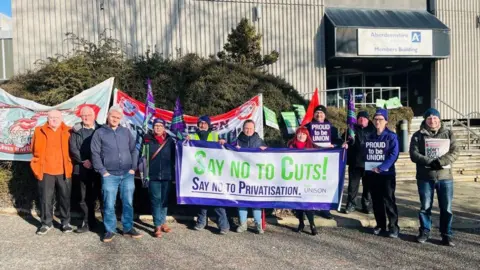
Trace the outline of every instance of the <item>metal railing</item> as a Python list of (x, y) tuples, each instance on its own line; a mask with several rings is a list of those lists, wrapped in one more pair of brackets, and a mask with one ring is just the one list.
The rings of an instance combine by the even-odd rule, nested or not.
[(376, 105), (378, 99), (390, 98), (397, 97), (401, 101), (401, 87), (349, 87), (345, 88), (328, 89), (320, 92), (320, 96), (323, 103), (327, 106), (346, 107), (348, 101), (348, 97), (347, 97), (349, 90), (352, 90), (352, 95), (355, 96), (355, 105), (359, 106), (364, 107), (368, 105)]
[[(454, 124), (458, 124), (463, 127), (468, 131), (467, 136), (467, 150), (470, 150), (471, 138), (471, 134), (475, 135), (478, 139), (480, 139), (480, 135), (473, 130), (470, 125), (471, 115), (480, 115), (480, 113), (476, 112), (472, 112), (466, 115), (465, 115), (454, 108), (445, 102), (438, 98), (436, 98), (435, 101), (436, 108), (438, 109), (438, 104), (440, 103), (442, 104), (456, 113), (462, 117), (460, 118), (454, 118), (450, 119), (451, 124), (450, 127), (452, 129)], [(462, 119), (466, 119), (467, 123), (466, 125), (459, 120)]]

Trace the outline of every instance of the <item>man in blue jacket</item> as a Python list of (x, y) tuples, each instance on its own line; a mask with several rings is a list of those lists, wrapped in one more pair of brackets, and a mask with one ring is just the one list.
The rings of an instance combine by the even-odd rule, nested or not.
[(134, 173), (137, 167), (138, 155), (135, 145), (135, 139), (129, 129), (119, 125), (123, 115), (123, 109), (116, 104), (109, 109), (107, 120), (108, 124), (104, 125), (95, 132), (92, 138), (91, 145), (92, 161), (94, 169), (102, 176), (102, 187), (105, 234), (103, 240), (105, 242), (112, 242), (116, 229), (116, 223), (115, 204), (118, 190), (120, 189), (120, 197), (122, 201), (122, 215), (123, 235), (135, 238), (139, 238), (143, 236), (133, 228), (133, 196), (135, 188), (134, 181)]
[(365, 177), (369, 183), (375, 219), (377, 224), (373, 231), (374, 235), (386, 234), (386, 217), (388, 217), (389, 237), (394, 238), (398, 238), (399, 231), (398, 220), (398, 211), (395, 199), (396, 178), (395, 163), (397, 161), (399, 153), (398, 140), (396, 134), (387, 128), (388, 118), (388, 112), (384, 109), (378, 109), (375, 114), (373, 120), (376, 130), (377, 131), (370, 134), (365, 142)]

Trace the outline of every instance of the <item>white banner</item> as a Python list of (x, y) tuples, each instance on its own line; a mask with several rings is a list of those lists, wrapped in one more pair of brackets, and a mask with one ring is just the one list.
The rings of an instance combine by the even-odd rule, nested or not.
[(375, 56), (379, 56), (383, 55), (388, 56), (429, 56), (433, 55), (433, 47), (432, 30), (394, 29), (358, 29), (358, 55)]
[(35, 127), (43, 125), (47, 120), (47, 112), (54, 109), (61, 111), (65, 124), (71, 126), (80, 121), (80, 110), (86, 106), (92, 107), (97, 116), (97, 122), (101, 124), (105, 123), (111, 97), (114, 79), (113, 77), (91, 88), (83, 91), (79, 94), (64, 102), (55, 106), (47, 106), (28, 100), (16, 97), (11, 95), (4, 90), (0, 88), (0, 160), (30, 161), (31, 157), (31, 140)]
[(319, 209), (337, 209), (341, 199), (341, 191), (343, 186), (345, 163), (343, 156), (344, 151), (340, 149), (324, 150), (307, 150), (267, 149), (263, 151), (256, 149), (236, 149), (229, 146), (229, 150), (220, 148), (218, 144), (197, 141), (193, 141), (190, 145), (185, 145), (181, 142), (177, 142), (177, 199), (179, 204), (192, 204), (270, 208)]

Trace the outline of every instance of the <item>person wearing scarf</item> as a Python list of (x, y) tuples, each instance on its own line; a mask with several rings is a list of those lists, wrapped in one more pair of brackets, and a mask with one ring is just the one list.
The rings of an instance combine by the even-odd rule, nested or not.
[(175, 144), (174, 139), (167, 134), (164, 120), (158, 118), (153, 121), (153, 132), (147, 133), (144, 137), (144, 148), (147, 152), (140, 161), (139, 168), (141, 174), (144, 181), (148, 187), (152, 210), (152, 214), (155, 228), (154, 231), (154, 237), (161, 238), (163, 233), (168, 233), (172, 230), (166, 225), (166, 219), (168, 203), (168, 199), (171, 183), (174, 179), (175, 149)]
[[(307, 149), (316, 148), (316, 147), (310, 136), (309, 131), (306, 127), (299, 127), (296, 132), (295, 136), (289, 141), (287, 145), (289, 148), (302, 149)], [(318, 233), (317, 229), (314, 222), (314, 210), (304, 210), (298, 209), (300, 210), (296, 210), (296, 215), (299, 220), (299, 225), (296, 231), (298, 232), (302, 232), (305, 226), (304, 221), (304, 216), (306, 215), (308, 219), (310, 226), (312, 235), (317, 235)]]

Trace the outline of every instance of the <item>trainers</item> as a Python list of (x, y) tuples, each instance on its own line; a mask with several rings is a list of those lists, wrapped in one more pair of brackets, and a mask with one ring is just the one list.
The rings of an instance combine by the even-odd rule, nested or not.
[(378, 236), (383, 234), (387, 231), (384, 229), (379, 227), (375, 227), (373, 230), (373, 234)]
[(311, 232), (313, 236), (317, 235), (318, 234), (318, 230), (317, 230), (316, 226), (310, 226), (311, 228)]
[(115, 235), (113, 232), (106, 232), (104, 236), (102, 241), (106, 243), (111, 242), (113, 239)]
[(262, 227), (262, 224), (256, 224), (256, 231), (257, 229), (256, 233), (259, 234), (264, 234), (264, 231)]
[(247, 230), (248, 229), (247, 227), (247, 223), (244, 223), (239, 226), (238, 227), (236, 231), (237, 233), (241, 233)]
[(348, 205), (345, 210), (344, 212), (345, 214), (349, 214), (356, 211), (356, 209), (354, 205)]
[(204, 229), (206, 227), (204, 226), (206, 225), (202, 224), (197, 223), (194, 227), (195, 230), (199, 231)]
[(43, 235), (47, 234), (48, 231), (52, 229), (52, 226), (42, 225), (38, 230), (36, 233), (38, 235)]
[(62, 228), (62, 232), (66, 233), (70, 233), (73, 232), (73, 229), (70, 224), (65, 224), (67, 225), (63, 225)]
[(82, 226), (77, 228), (75, 231), (75, 233), (84, 233), (89, 231), (89, 227), (88, 223), (84, 222), (83, 222)]
[(429, 233), (427, 231), (421, 230), (420, 230), (419, 234), (416, 239), (418, 243), (421, 243), (422, 244), (426, 242), (429, 238)]
[(442, 240), (441, 243), (446, 246), (455, 247), (455, 245), (452, 240), (450, 236), (442, 236)]
[(173, 230), (166, 225), (167, 224), (162, 224), (164, 225), (161, 225), (161, 230), (166, 233), (169, 233)]
[(227, 228), (223, 229), (220, 229), (219, 233), (220, 235), (224, 235), (228, 234), (229, 229)]
[(399, 234), (399, 230), (397, 229), (393, 229), (395, 230), (390, 231), (388, 236), (391, 238), (398, 238)]
[(128, 236), (132, 238), (137, 239), (143, 237), (143, 235), (135, 230), (133, 227), (130, 231), (123, 233), (124, 236)]
[(158, 238), (162, 237), (162, 231), (161, 226), (157, 226), (154, 231), (154, 237)]

